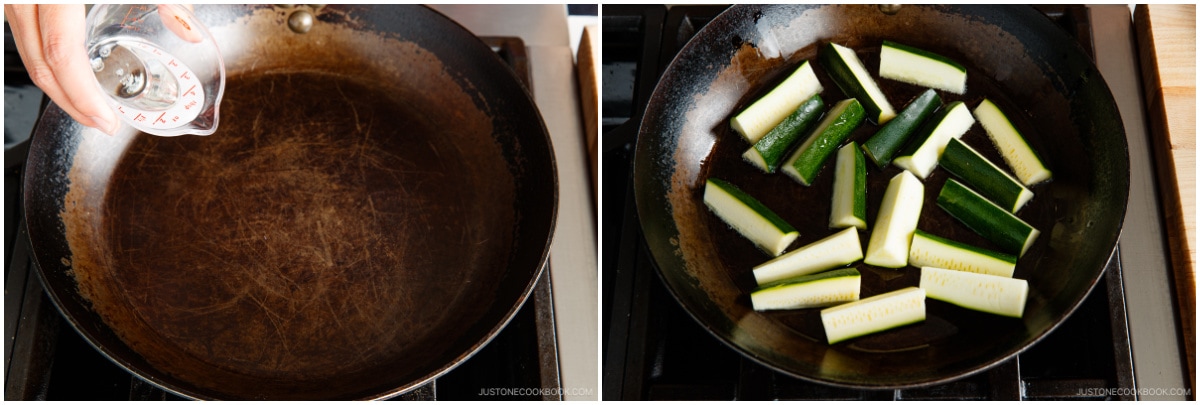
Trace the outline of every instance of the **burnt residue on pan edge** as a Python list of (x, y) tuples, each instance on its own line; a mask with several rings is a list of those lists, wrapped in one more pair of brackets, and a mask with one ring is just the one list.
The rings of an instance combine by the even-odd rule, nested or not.
[[(917, 20), (900, 18), (901, 25), (854, 22), (859, 19), (874, 19), (873, 9), (831, 6), (805, 11), (822, 15), (827, 26), (815, 27), (769, 18), (758, 19), (759, 32), (737, 32), (728, 63), (677, 64), (663, 76), (688, 75), (674, 80), (683, 84), (660, 90), (651, 103), (671, 100), (665, 123), (651, 122), (667, 129), (676, 144), (666, 147), (660, 164), (671, 169), (667, 197), (679, 236), (669, 241), (685, 264), (684, 278), (720, 306), (737, 325), (709, 324), (720, 334), (731, 327), (736, 344), (760, 345), (766, 342), (799, 338), (822, 340), (820, 328), (807, 321), (812, 314), (753, 314), (745, 295), (754, 287), (743, 280), (750, 267), (768, 259), (708, 212), (701, 203), (703, 179), (710, 177), (726, 178), (747, 189), (802, 230), (793, 248), (826, 236), (830, 174), (825, 172), (812, 187), (801, 187), (785, 177), (762, 175), (740, 160), (740, 153), (749, 146), (728, 128), (728, 119), (778, 82), (804, 59), (814, 59), (817, 45), (833, 40), (858, 50), (868, 66), (878, 67), (878, 40), (904, 38), (908, 42), (968, 63), (970, 81), (966, 97), (942, 94), (945, 102), (960, 100), (974, 108), (985, 94), (1005, 110), (1056, 172), (1056, 181), (1033, 188), (1038, 195), (1020, 214), (1044, 234), (1018, 266), (1018, 276), (1058, 286), (1068, 274), (1041, 274), (1034, 267), (1069, 267), (1074, 259), (1070, 252), (1057, 250), (1052, 242), (1062, 227), (1077, 223), (1088, 212), (1063, 208), (1064, 201), (1077, 200), (1078, 184), (1086, 184), (1090, 167), (1086, 162), (1060, 162), (1061, 158), (1084, 150), (1077, 128), (1055, 113), (1072, 110), (1066, 99), (1043, 77), (1030, 55), (1005, 56), (1020, 42), (1007, 33), (969, 17), (934, 12), (918, 15)], [(939, 340), (965, 331), (952, 325), (919, 334), (894, 334), (898, 339), (868, 339), (845, 349), (866, 352), (918, 349), (929, 343), (930, 335)], [(928, 202), (920, 228), (984, 247), (993, 247)], [(868, 295), (916, 283), (915, 271), (882, 269), (859, 265), (876, 282), (863, 288)], [(871, 168), (868, 222), (873, 222), (886, 181), (899, 169), (880, 171)], [(994, 39), (946, 46), (947, 26), (995, 33)], [(898, 109), (923, 89), (880, 79), (886, 93)], [(978, 124), (963, 139), (997, 162), (1001, 161)], [(822, 363), (819, 353), (788, 352), (771, 361)], [(939, 172), (925, 181), (927, 202), (934, 200), (947, 175)], [(935, 302), (934, 317), (943, 312), (951, 319), (971, 319), (973, 315)], [(844, 96), (817, 68), (826, 90), (823, 95), (830, 104)], [(1031, 291), (1031, 308), (1045, 307), (1053, 298), (1039, 291)], [(730, 41), (721, 38), (696, 45), (712, 55), (723, 55), (726, 49), (707, 49)], [(1030, 313), (1025, 321), (1044, 324), (1055, 309)], [(850, 138), (863, 141), (876, 127), (867, 123)], [(1014, 327), (1004, 328), (1012, 339), (1020, 338), (1020, 321), (1013, 321)], [(996, 327), (986, 326), (970, 333), (988, 333)], [(786, 328), (771, 328), (765, 323), (781, 322)], [(745, 336), (747, 330), (769, 335)], [(911, 30), (913, 26), (931, 27), (936, 29)], [(788, 36), (813, 36), (803, 41)], [(843, 379), (845, 375), (831, 375), (826, 378)]]
[[(234, 54), (258, 56), (231, 61), (220, 129), (210, 137), (159, 138), (135, 134), (124, 150), (97, 154), (96, 139), (84, 138), (70, 176), (72, 185), (62, 214), (80, 292), (122, 340), (159, 369), (203, 387), (232, 395), (290, 397), (330, 394), (330, 384), (348, 396), (377, 386), (410, 382), (449, 364), (444, 349), (488, 309), (513, 244), (515, 209), (514, 181), (486, 114), (435, 57), (412, 44), (336, 27), (318, 26), (302, 40), (274, 36), (229, 47)], [(270, 31), (270, 21), (250, 19), (248, 30)], [(296, 388), (302, 381), (324, 381), (323, 387)]]

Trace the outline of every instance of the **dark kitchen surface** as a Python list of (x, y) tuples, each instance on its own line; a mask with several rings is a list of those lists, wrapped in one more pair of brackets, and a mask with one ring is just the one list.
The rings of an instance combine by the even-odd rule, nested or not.
[[(11, 35), (6, 24), (5, 71), (5, 290), (5, 400), (172, 400), (183, 399), (145, 382), (116, 365), (83, 339), (60, 314), (44, 292), (32, 260), (21, 201), (22, 174), (29, 136), (44, 104), (41, 92), (31, 84), (11, 41)], [(544, 388), (560, 388), (551, 294), (547, 267), (533, 294), (503, 331), (471, 358), (446, 374), (394, 399), (401, 400), (477, 400), (498, 395), (487, 389), (514, 388), (507, 393), (524, 394), (502, 398), (527, 400), (560, 399), (556, 391)], [(529, 84), (531, 75), (525, 45), (519, 37), (486, 37), (485, 41)]]
[[(1135, 399), (1130, 391), (1110, 389), (1134, 387), (1120, 257), (1116, 251), (1099, 283), (1079, 309), (1051, 334), (1019, 356), (989, 370), (945, 384), (916, 389), (894, 390), (859, 390), (836, 388), (797, 379), (774, 371), (743, 356), (716, 339), (687, 314), (659, 279), (642, 237), (632, 196), (631, 165), (640, 119), (658, 76), (690, 37), (725, 8), (719, 7), (605, 6), (603, 14), (602, 165), (604, 169), (602, 211), (608, 214), (604, 227), (603, 309), (604, 399), (711, 399), (715, 400), (860, 399), (886, 400), (941, 399)], [(1086, 7), (1044, 7), (1040, 9), (1091, 50), (1091, 27)]]

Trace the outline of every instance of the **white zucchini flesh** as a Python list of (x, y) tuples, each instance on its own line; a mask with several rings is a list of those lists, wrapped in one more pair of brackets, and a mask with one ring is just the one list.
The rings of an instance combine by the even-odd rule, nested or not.
[(731, 122), (732, 128), (741, 135), (752, 145), (756, 142), (793, 112), (804, 102), (816, 94), (822, 92), (823, 88), (817, 78), (809, 62), (805, 61), (801, 66), (786, 79), (765, 95), (733, 118)]
[(775, 173), (778, 168), (787, 157), (787, 152), (800, 137), (805, 134), (806, 130), (820, 119), (824, 111), (824, 101), (819, 95), (815, 95), (800, 105), (797, 110), (785, 117), (783, 121), (764, 135), (742, 155), (743, 159), (755, 166), (765, 173)]
[(1029, 186), (1048, 180), (1052, 177), (1052, 173), (1046, 167), (1019, 132), (1013, 126), (1007, 117), (997, 106), (988, 99), (984, 99), (979, 106), (975, 109), (974, 114), (1004, 159), (1024, 185)]
[(864, 262), (871, 265), (890, 268), (900, 268), (907, 265), (911, 240), (919, 219), (924, 199), (924, 185), (908, 171), (902, 171), (891, 179), (882, 200), (880, 210), (869, 240)]
[(854, 97), (836, 102), (810, 132), (805, 140), (792, 153), (783, 165), (782, 170), (788, 176), (805, 186), (810, 186), (819, 172), (823, 168), (828, 157), (834, 154), (838, 145), (842, 142), (862, 123), (865, 112), (862, 105)]
[(869, 98), (875, 102), (880, 110), (878, 117), (874, 117), (873, 121), (880, 125), (884, 124), (896, 116), (896, 112), (890, 104), (882, 91), (867, 70), (865, 66), (854, 50), (844, 46), (834, 43), (830, 43), (840, 58), (844, 61), (846, 66), (862, 88), (867, 94)]
[(938, 206), (968, 228), (991, 241), (1008, 253), (1015, 254), (1019, 257), (1024, 255), (1032, 246), (1040, 234), (1040, 231), (1014, 214), (988, 200), (983, 196), (955, 179), (948, 178), (938, 196), (936, 202)]
[(971, 246), (930, 235), (917, 231), (913, 236), (909, 255), (908, 264), (917, 267), (934, 267), (1011, 278), (1015, 270), (1016, 258), (1002, 253), (987, 251), (981, 248)]
[(867, 230), (865, 205), (866, 175), (865, 159), (860, 151), (857, 143), (852, 141), (841, 148), (838, 152), (835, 167), (831, 214), (829, 226), (836, 229), (850, 227)]
[(1015, 213), (1033, 198), (1034, 194), (1021, 183), (966, 143), (953, 138), (947, 145), (938, 164), (955, 176), (959, 178), (976, 189), (979, 193), (1003, 208)]
[(912, 155), (898, 157), (893, 160), (894, 164), (912, 172), (922, 180), (926, 179), (936, 166), (941, 155), (950, 139), (955, 138), (960, 138), (976, 121), (964, 103), (955, 103), (951, 110), (937, 127)]
[(1028, 294), (1028, 284), (1026, 280), (929, 267), (922, 267), (921, 273), (920, 287), (925, 290), (928, 297), (973, 310), (1017, 318), (1022, 318)]
[(895, 80), (950, 92), (957, 94), (965, 94), (967, 73), (963, 67), (938, 55), (924, 54), (920, 51), (901, 46), (891, 46), (886, 40), (881, 49), (880, 60), (880, 77)]
[(797, 231), (759, 202), (728, 183), (717, 179), (707, 179), (703, 200), (706, 205), (719, 217), (741, 234), (753, 242), (761, 249), (773, 256), (778, 256), (800, 235)]
[(789, 280), (777, 285), (767, 287), (751, 293), (751, 300), (753, 308), (758, 311), (815, 308), (831, 306), (858, 300), (860, 295), (861, 287), (861, 275), (856, 269), (844, 269), (801, 277)]
[(821, 310), (821, 318), (829, 344), (833, 344), (849, 339), (897, 327), (924, 321), (926, 317), (925, 302), (925, 290), (917, 287), (908, 287), (903, 289)]
[(847, 228), (839, 232), (754, 267), (753, 274), (759, 286), (764, 286), (774, 282), (794, 277), (817, 273), (855, 262), (863, 258), (863, 253), (859, 236), (856, 228)]

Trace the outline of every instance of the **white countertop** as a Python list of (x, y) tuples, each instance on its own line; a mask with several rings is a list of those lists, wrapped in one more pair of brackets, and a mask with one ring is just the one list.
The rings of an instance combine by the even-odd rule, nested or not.
[(525, 42), (532, 71), (534, 98), (551, 136), (557, 163), (559, 182), (559, 211), (554, 239), (551, 247), (550, 262), (562, 397), (571, 400), (599, 400), (599, 374), (597, 236), (587, 150), (585, 143), (569, 24), (565, 5), (431, 5), (479, 36), (518, 36)]
[(1123, 5), (1090, 6), (1097, 66), (1111, 90), (1121, 113), (1129, 146), (1130, 168), (1130, 187), (1127, 211), (1119, 244), (1123, 274), (1126, 307), (1135, 382), (1139, 399), (1170, 400), (1185, 400), (1180, 389), (1186, 387), (1178, 327), (1175, 318), (1175, 306), (1172, 295), (1170, 260), (1166, 248), (1159, 197), (1154, 188), (1154, 167), (1151, 144), (1146, 132), (1145, 107), (1140, 85), (1137, 54), (1130, 9)]

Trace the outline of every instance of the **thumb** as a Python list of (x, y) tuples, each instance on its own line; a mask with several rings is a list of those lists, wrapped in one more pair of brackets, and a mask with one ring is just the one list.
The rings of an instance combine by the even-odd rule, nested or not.
[(204, 39), (199, 31), (200, 24), (191, 13), (189, 10), (190, 6), (186, 7), (181, 5), (173, 4), (162, 4), (158, 6), (158, 12), (164, 26), (181, 38), (189, 42), (198, 43)]

